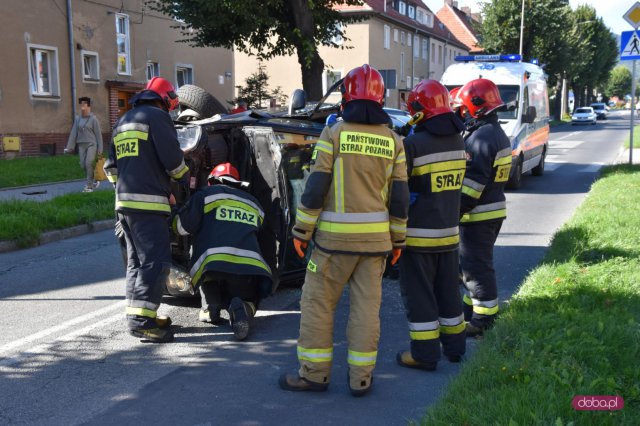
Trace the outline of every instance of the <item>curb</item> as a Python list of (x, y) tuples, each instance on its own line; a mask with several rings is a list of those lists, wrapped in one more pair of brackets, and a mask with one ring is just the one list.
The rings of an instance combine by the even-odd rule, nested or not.
[(102, 231), (114, 228), (115, 223), (115, 219), (108, 219), (87, 224), (79, 225), (64, 229), (45, 232), (40, 235), (37, 243), (33, 246), (21, 247), (14, 241), (0, 241), (0, 253), (4, 253), (14, 251), (30, 248), (65, 239)]
[(75, 183), (85, 182), (87, 180), (83, 178), (84, 179), (80, 179), (61, 181), (53, 182), (49, 182), (42, 184), (35, 184), (20, 186), (0, 188), (0, 192), (5, 191), (23, 189), (27, 189), (37, 187), (41, 187), (51, 185), (51, 186), (60, 184)]

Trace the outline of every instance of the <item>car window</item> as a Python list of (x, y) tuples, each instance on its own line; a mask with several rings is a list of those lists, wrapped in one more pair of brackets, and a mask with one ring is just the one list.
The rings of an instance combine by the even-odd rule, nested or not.
[(579, 108), (574, 112), (577, 113), (591, 113), (594, 111), (590, 108)]
[(591, 105), (594, 110), (598, 110), (605, 109), (605, 108), (604, 104), (594, 104), (592, 105)]

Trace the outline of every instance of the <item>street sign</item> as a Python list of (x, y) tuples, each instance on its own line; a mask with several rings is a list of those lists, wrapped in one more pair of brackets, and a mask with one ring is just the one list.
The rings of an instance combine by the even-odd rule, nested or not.
[(633, 28), (637, 29), (640, 25), (640, 2), (636, 2), (623, 16), (624, 19), (631, 24)]
[(640, 36), (637, 31), (627, 31), (621, 33), (620, 46), (620, 60), (633, 60), (640, 59)]

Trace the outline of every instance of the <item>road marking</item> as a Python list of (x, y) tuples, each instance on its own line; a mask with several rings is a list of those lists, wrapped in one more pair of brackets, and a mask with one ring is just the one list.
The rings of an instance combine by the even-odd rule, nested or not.
[[(48, 328), (41, 331), (0, 346), (0, 355), (38, 340), (42, 338), (61, 331), (73, 326), (90, 320), (96, 317), (100, 317), (109, 312), (118, 308), (123, 309), (125, 306), (125, 301), (123, 300), (100, 309), (65, 322), (53, 327)], [(116, 317), (121, 317), (119, 313)]]

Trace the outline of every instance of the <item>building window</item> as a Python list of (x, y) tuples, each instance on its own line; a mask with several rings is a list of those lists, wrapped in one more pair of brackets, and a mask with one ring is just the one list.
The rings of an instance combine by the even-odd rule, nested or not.
[(399, 33), (398, 29), (394, 29), (394, 34), (393, 38), (395, 43), (398, 43), (399, 39), (399, 34), (397, 33)]
[(400, 33), (400, 39), (401, 45), (404, 45), (405, 43), (405, 33), (406, 32), (402, 31)]
[(405, 63), (404, 56), (404, 52), (401, 52), (400, 59), (400, 75), (404, 75), (405, 69)]
[(407, 33), (407, 46), (412, 46), (412, 35), (409, 33)]
[(426, 24), (425, 17), (424, 9), (418, 8), (416, 12), (416, 19), (418, 22), (422, 24)]
[(403, 1), (399, 1), (398, 6), (398, 12), (402, 15), (406, 15), (406, 3)]
[(129, 20), (129, 15), (116, 13), (116, 18), (117, 52), (117, 59), (118, 60), (117, 69), (118, 74), (131, 75), (130, 41)]
[(344, 43), (344, 39), (342, 35), (340, 34), (344, 33), (345, 28), (342, 24), (338, 23), (335, 28), (337, 33), (336, 34), (336, 35), (332, 37), (331, 41), (334, 45), (339, 46), (340, 46)]
[(389, 70), (379, 70), (384, 82), (385, 89), (396, 89), (397, 87), (396, 74), (396, 70), (395, 69), (391, 69)]
[(157, 77), (160, 76), (159, 69), (159, 63), (155, 62), (148, 61), (146, 67), (146, 76), (147, 80), (151, 80), (153, 77)]
[(407, 75), (406, 78), (406, 87), (407, 89), (411, 89), (412, 87), (412, 77)]
[(58, 69), (57, 48), (53, 47), (36, 45), (28, 45), (30, 80), (30, 94), (37, 96), (47, 96), (51, 97), (59, 95)]
[(390, 28), (388, 25), (384, 25), (384, 48), (386, 49), (390, 49)]
[(435, 64), (435, 45), (433, 42), (431, 45), (431, 62), (434, 62)]
[(97, 52), (83, 51), (81, 53), (82, 60), (83, 80), (86, 81), (96, 82), (100, 80), (99, 73), (99, 56)]
[(438, 63), (442, 63), (443, 61), (443, 56), (442, 45), (438, 46)]
[(426, 17), (425, 23), (428, 27), (432, 28), (434, 23), (433, 16), (432, 14), (427, 12), (426, 14), (425, 12), (425, 19)]
[(338, 81), (342, 78), (343, 74), (343, 70), (323, 70), (323, 92), (325, 93)]
[(178, 88), (186, 84), (193, 84), (193, 67), (190, 65), (176, 65), (176, 84)]
[(409, 5), (407, 9), (407, 14), (409, 18), (414, 19), (415, 19), (416, 16), (415, 11), (415, 7), (411, 5)]
[(417, 58), (420, 56), (420, 41), (418, 36), (416, 35), (414, 35), (413, 51), (413, 55), (416, 59)]
[(428, 39), (423, 39), (422, 44), (422, 59), (426, 61), (428, 58)]

